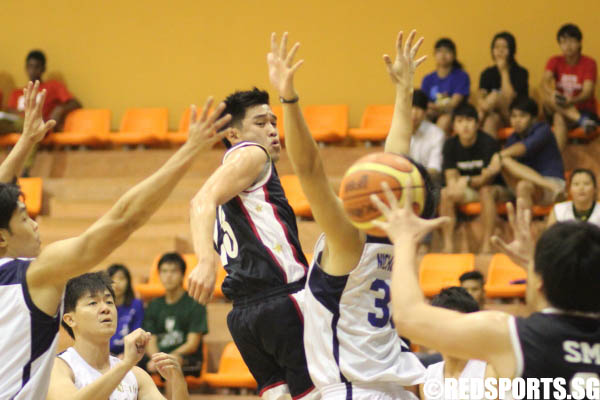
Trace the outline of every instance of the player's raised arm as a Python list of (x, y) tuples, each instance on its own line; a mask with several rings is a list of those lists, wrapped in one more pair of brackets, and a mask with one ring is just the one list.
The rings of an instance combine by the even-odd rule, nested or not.
[(348, 273), (357, 263), (361, 253), (364, 237), (349, 221), (338, 198), (327, 179), (317, 145), (313, 138), (305, 121), (299, 103), (299, 98), (293, 83), (295, 73), (302, 64), (303, 60), (294, 63), (294, 57), (300, 45), (296, 43), (288, 53), (287, 44), (288, 34), (284, 33), (279, 45), (274, 32), (271, 37), (271, 49), (267, 57), (270, 81), (278, 91), (283, 107), (287, 152), (295, 172), (299, 178), (303, 190), (310, 204), (314, 218), (324, 232), (327, 238), (327, 251), (336, 255), (336, 263), (324, 262), (327, 272), (336, 275), (342, 275)]
[(48, 131), (56, 125), (54, 120), (44, 122), (42, 116), (42, 110), (46, 95), (45, 89), (39, 92), (39, 80), (34, 83), (29, 82), (24, 91), (25, 114), (24, 118), (23, 131), (21, 136), (7, 157), (0, 166), (0, 182), (12, 182), (14, 178), (20, 176), (24, 165), (29, 154), (36, 144), (42, 140)]
[(429, 232), (448, 222), (447, 216), (431, 220), (422, 219), (415, 215), (412, 206), (411, 190), (405, 191), (405, 206), (399, 209), (394, 195), (385, 184), (384, 189), (390, 208), (374, 195), (372, 200), (386, 217), (386, 222), (375, 222), (386, 231), (395, 246), (391, 293), (393, 309), (392, 313), (397, 330), (416, 343), (421, 344), (445, 354), (462, 359), (478, 359), (490, 362), (502, 377), (513, 377), (516, 372), (516, 362), (511, 343), (509, 331), (509, 315), (503, 312), (489, 311), (466, 314), (431, 306), (427, 303), (419, 286), (417, 275), (417, 248), (421, 239)]
[(167, 198), (199, 153), (209, 148), (222, 137), (216, 132), (229, 121), (230, 116), (219, 117), (225, 106), (221, 103), (211, 115), (207, 114), (213, 99), (209, 99), (199, 120), (195, 121), (195, 107), (193, 107), (193, 123), (190, 124), (188, 140), (158, 171), (125, 193), (109, 211), (80, 236), (51, 244), (44, 249), (37, 259), (33, 261), (27, 272), (27, 281), (33, 301), (38, 308), (50, 315), (55, 314), (59, 304), (64, 285), (69, 278), (76, 276), (92, 268), (119, 246), (137, 229), (142, 226)]
[(389, 133), (386, 139), (385, 146), (385, 151), (400, 154), (409, 154), (412, 131), (412, 116), (411, 118), (414, 73), (416, 69), (426, 58), (425, 56), (415, 59), (418, 51), (424, 39), (423, 37), (419, 38), (413, 46), (413, 41), (417, 32), (413, 29), (402, 47), (403, 31), (399, 32), (396, 43), (396, 56), (393, 62), (387, 54), (383, 56), (388, 72), (392, 81), (396, 87), (396, 96), (393, 117)]

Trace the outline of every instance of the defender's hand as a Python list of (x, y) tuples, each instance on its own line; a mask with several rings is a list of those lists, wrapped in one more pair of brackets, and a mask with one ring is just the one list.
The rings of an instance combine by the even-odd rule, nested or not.
[(277, 44), (277, 38), (275, 33), (271, 33), (271, 50), (268, 54), (267, 59), (270, 83), (278, 90), (280, 96), (286, 99), (290, 100), (297, 97), (293, 83), (294, 74), (303, 63), (303, 60), (293, 63), (295, 55), (300, 45), (297, 41), (288, 53), (287, 46), (288, 34), (286, 31), (282, 37), (280, 45)]

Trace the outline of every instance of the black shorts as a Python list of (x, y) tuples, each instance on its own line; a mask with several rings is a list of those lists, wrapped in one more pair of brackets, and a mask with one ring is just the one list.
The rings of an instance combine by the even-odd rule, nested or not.
[(309, 393), (315, 388), (309, 374), (304, 350), (303, 333), (303, 316), (292, 293), (304, 286), (296, 285), (298, 288), (252, 301), (234, 301), (234, 305), (227, 318), (228, 326), (234, 341), (250, 371), (258, 383), (258, 389), (261, 395), (265, 391), (285, 383), (289, 388), (292, 397), (297, 398)]

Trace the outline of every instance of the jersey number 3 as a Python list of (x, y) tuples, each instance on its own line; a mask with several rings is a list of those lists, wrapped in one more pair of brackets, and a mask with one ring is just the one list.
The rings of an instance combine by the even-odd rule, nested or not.
[(378, 312), (368, 314), (368, 320), (371, 325), (378, 328), (383, 328), (390, 322), (393, 328), (394, 326), (393, 321), (390, 314), (389, 305), (391, 299), (390, 294), (390, 289), (387, 283), (381, 279), (375, 279), (371, 285), (370, 290), (381, 294), (383, 291), (383, 297), (376, 297), (375, 299), (374, 306), (378, 309)]
[(223, 236), (222, 241), (220, 248), (220, 255), (221, 261), (223, 265), (227, 265), (229, 259), (236, 258), (238, 255), (238, 244), (233, 230), (231, 226), (225, 219), (225, 214), (221, 206), (218, 209), (218, 215), (219, 223), (220, 227), (223, 232)]

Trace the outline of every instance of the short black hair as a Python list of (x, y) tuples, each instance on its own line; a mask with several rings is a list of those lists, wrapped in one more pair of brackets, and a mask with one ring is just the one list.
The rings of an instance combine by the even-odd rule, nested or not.
[(130, 272), (126, 266), (122, 264), (112, 264), (106, 271), (111, 279), (117, 272), (121, 272), (125, 275), (127, 282), (127, 286), (125, 290), (124, 296), (124, 300), (123, 304), (129, 306), (135, 298), (132, 285), (132, 281)]
[(481, 272), (477, 270), (472, 270), (474, 271), (469, 271), (462, 274), (459, 278), (459, 280), (461, 284), (465, 281), (470, 280), (476, 280), (480, 281), (483, 286), (484, 280), (484, 278), (482, 273)]
[(162, 255), (158, 263), (158, 270), (160, 273), (161, 266), (165, 263), (172, 263), (177, 265), (180, 269), (183, 275), (185, 275), (186, 267), (186, 262), (180, 254), (176, 252), (170, 252)]
[(469, 294), (467, 290), (461, 287), (453, 286), (444, 289), (432, 299), (431, 304), (432, 306), (444, 308), (464, 313), (469, 313), (476, 312), (480, 310), (479, 306), (473, 297)]
[(419, 89), (415, 89), (413, 95), (412, 106), (415, 107), (420, 108), (427, 111), (429, 99), (426, 93)]
[(475, 107), (472, 105), (468, 103), (465, 102), (456, 107), (453, 113), (453, 119), (459, 116), (461, 116), (474, 119), (479, 122), (479, 116), (477, 111)]
[(17, 184), (11, 183), (0, 183), (0, 229), (6, 229), (10, 231), (9, 223), (17, 207), (19, 200), (22, 195), (20, 188)]
[(535, 119), (538, 115), (539, 110), (538, 105), (535, 100), (530, 97), (525, 95), (521, 95), (516, 97), (511, 103), (509, 108), (511, 112), (514, 109), (530, 114)]
[(516, 46), (516, 41), (514, 35), (507, 31), (503, 31), (496, 34), (493, 39), (491, 43), (492, 51), (495, 44), (498, 39), (502, 39), (506, 41), (508, 46), (509, 53), (508, 58), (509, 63), (515, 63), (515, 56), (517, 47)]
[(597, 264), (600, 259), (600, 228), (590, 223), (577, 221), (555, 223), (541, 235), (536, 245), (534, 259), (534, 271), (541, 276), (543, 283), (543, 290), (547, 300), (552, 306), (562, 310), (585, 312), (600, 312), (600, 269)]
[[(105, 290), (108, 290), (114, 299), (115, 295), (112, 286), (112, 282), (107, 273), (103, 271), (99, 271), (100, 272), (87, 273), (71, 279), (67, 282), (64, 297), (64, 313), (68, 313), (74, 311), (79, 299), (88, 294), (94, 296), (100, 292), (104, 293)], [(62, 319), (61, 324), (70, 336), (74, 339), (74, 334), (71, 328)]]
[[(248, 108), (258, 105), (269, 104), (269, 93), (255, 87), (251, 90), (245, 91), (237, 91), (227, 97), (224, 101), (226, 105), (225, 109), (221, 115), (231, 114), (231, 119), (227, 125), (222, 128), (222, 130), (239, 124), (244, 118)], [(223, 142), (228, 149), (232, 146), (228, 139), (223, 138)]]
[(556, 37), (559, 42), (561, 37), (568, 37), (573, 38), (581, 42), (583, 37), (581, 31), (577, 25), (571, 23), (567, 23), (563, 25), (562, 25), (558, 31)]
[(575, 175), (580, 174), (587, 174), (590, 178), (592, 180), (593, 186), (596, 190), (597, 186), (597, 181), (594, 173), (592, 170), (584, 168), (577, 168), (572, 171), (570, 177), (569, 181), (569, 185), (571, 184), (573, 179)]
[(453, 53), (454, 57), (454, 60), (452, 65), (452, 69), (462, 69), (463, 67), (461, 63), (457, 60), (457, 51), (455, 43), (449, 38), (441, 38), (435, 43), (434, 50), (437, 50), (441, 48), (445, 48), (449, 50)]
[(31, 50), (28, 54), (26, 58), (26, 63), (27, 63), (32, 59), (39, 61), (42, 65), (44, 68), (46, 65), (46, 57), (44, 53), (40, 50), (35, 49), (37, 50)]

